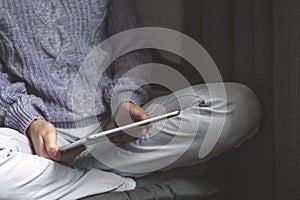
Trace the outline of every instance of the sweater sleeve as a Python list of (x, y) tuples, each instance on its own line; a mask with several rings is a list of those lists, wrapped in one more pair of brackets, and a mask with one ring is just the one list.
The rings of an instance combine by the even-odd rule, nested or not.
[[(120, 103), (124, 101), (130, 101), (138, 105), (145, 104), (149, 100), (150, 84), (143, 84), (142, 76), (137, 79), (137, 76), (133, 77), (122, 77), (125, 73), (137, 66), (143, 64), (150, 63), (152, 59), (150, 50), (143, 50), (139, 50), (133, 51), (124, 55), (120, 57), (112, 63), (110, 67), (112, 74), (112, 80), (110, 84), (105, 88), (104, 95), (106, 102), (111, 106), (113, 114)], [(136, 28), (141, 27), (141, 25), (134, 0), (109, 0), (106, 21), (106, 28), (107, 36), (109, 37), (124, 31)], [(115, 87), (117, 83), (119, 87)], [(140, 87), (138, 85), (144, 85)]]
[(0, 126), (2, 126), (14, 129), (21, 133), (25, 134), (28, 127), (32, 121), (38, 118), (48, 118), (47, 112), (42, 100), (36, 96), (27, 94), (25, 83), (14, 78), (5, 67), (4, 63), (2, 63), (0, 58)]

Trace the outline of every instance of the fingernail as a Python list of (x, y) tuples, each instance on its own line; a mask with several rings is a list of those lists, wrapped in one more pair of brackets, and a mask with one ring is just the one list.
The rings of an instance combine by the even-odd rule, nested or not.
[(56, 153), (53, 153), (52, 156), (54, 158), (56, 158), (58, 155), (57, 151)]

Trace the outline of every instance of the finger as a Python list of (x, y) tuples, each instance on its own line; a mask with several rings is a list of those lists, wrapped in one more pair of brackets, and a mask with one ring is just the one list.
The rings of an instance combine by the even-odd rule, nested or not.
[(144, 120), (149, 119), (149, 118), (148, 114), (144, 113), (140, 113), (142, 114), (138, 117), (140, 117), (140, 120)]
[(60, 160), (60, 153), (58, 147), (56, 143), (57, 137), (56, 132), (48, 132), (44, 137), (44, 139), (46, 150), (51, 159), (58, 161)]
[(80, 146), (76, 148), (66, 152), (62, 153), (61, 152), (61, 156), (59, 162), (66, 164), (70, 162), (71, 161), (83, 151), (87, 149), (86, 148), (85, 146)]
[(145, 127), (143, 128), (141, 128), (135, 131), (128, 133), (128, 134), (136, 139), (136, 138), (140, 138), (146, 135), (148, 129)]
[(50, 159), (50, 156), (49, 156), (44, 144), (44, 140), (41, 136), (37, 136), (33, 138), (31, 138), (34, 149), (36, 155), (46, 158)]
[(130, 110), (129, 103), (127, 102), (123, 102), (119, 107), (115, 120), (119, 127), (120, 126), (128, 124), (133, 123), (132, 118), (130, 114)]
[(145, 136), (149, 128), (147, 127), (146, 127), (140, 130), (140, 137), (141, 137)]
[(149, 119), (149, 116), (144, 112), (145, 111), (141, 109), (134, 107), (136, 108), (134, 108), (130, 110), (130, 114), (131, 118), (135, 121), (139, 121)]
[(136, 138), (129, 135), (125, 134), (123, 134), (121, 135), (109, 138), (112, 143), (118, 144), (127, 142), (131, 141), (135, 139)]

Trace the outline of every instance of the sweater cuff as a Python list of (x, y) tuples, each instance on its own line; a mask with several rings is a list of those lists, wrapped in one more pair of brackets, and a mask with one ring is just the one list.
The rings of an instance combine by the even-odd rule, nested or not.
[(113, 116), (115, 116), (117, 110), (119, 106), (122, 102), (127, 101), (131, 102), (139, 106), (142, 104), (141, 98), (137, 93), (128, 91), (122, 91), (124, 92), (120, 92), (117, 94), (113, 94), (111, 100), (111, 111)]
[(4, 124), (5, 122), (5, 126), (16, 130), (25, 135), (28, 128), (32, 121), (39, 118), (45, 119), (49, 117), (48, 116), (44, 104), (41, 99), (32, 95), (23, 95), (13, 104), (10, 106), (6, 114)]

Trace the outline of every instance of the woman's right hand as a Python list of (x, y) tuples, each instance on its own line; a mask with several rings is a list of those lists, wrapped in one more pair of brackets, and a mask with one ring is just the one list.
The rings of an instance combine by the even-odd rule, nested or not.
[(74, 149), (65, 153), (61, 153), (58, 148), (57, 143), (57, 135), (55, 127), (50, 123), (42, 119), (37, 119), (32, 122), (27, 130), (27, 134), (30, 138), (33, 145), (34, 150), (36, 154), (42, 157), (63, 163), (67, 163), (72, 160), (79, 154), (86, 149), (85, 148), (84, 146)]
[(42, 119), (37, 119), (32, 122), (27, 130), (27, 134), (30, 138), (33, 145), (34, 150), (36, 154), (42, 157), (55, 160), (55, 161), (59, 161), (60, 159), (60, 153), (57, 146), (56, 142), (57, 140), (57, 136), (55, 128), (52, 124)]

